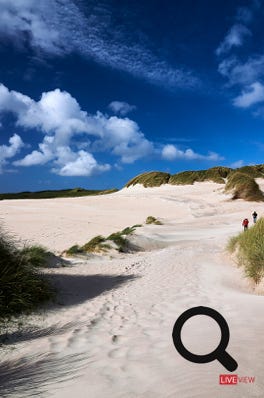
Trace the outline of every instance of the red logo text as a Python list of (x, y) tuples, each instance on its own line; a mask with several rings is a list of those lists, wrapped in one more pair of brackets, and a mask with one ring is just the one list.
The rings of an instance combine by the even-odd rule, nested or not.
[(219, 384), (222, 385), (236, 385), (239, 383), (244, 383), (248, 384), (256, 382), (255, 381), (255, 377), (253, 376), (240, 376), (233, 374), (223, 374), (219, 375)]

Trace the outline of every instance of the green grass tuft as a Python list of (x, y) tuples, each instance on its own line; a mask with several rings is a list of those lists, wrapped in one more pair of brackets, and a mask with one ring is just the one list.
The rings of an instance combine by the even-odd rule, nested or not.
[(139, 226), (135, 225), (131, 227), (127, 227), (121, 231), (114, 233), (113, 233), (107, 237), (107, 240), (110, 240), (114, 242), (118, 247), (118, 251), (121, 252), (125, 252), (127, 251), (129, 246), (129, 242), (125, 237), (125, 236), (133, 234), (135, 230), (135, 229)]
[(237, 257), (239, 265), (243, 266), (245, 271), (246, 276), (252, 279), (256, 284), (259, 283), (264, 276), (264, 218), (260, 218), (254, 225), (246, 231), (241, 233), (237, 236), (230, 239), (228, 243), (227, 248), (231, 253), (237, 250)]
[(228, 242), (227, 246), (227, 250), (231, 253), (233, 253), (235, 250), (239, 240), (239, 235), (237, 236), (231, 237)]
[(113, 241), (117, 246), (119, 252), (126, 252), (128, 248), (129, 243), (127, 239), (124, 236), (123, 230), (119, 232), (113, 233), (109, 236), (108, 235), (107, 240)]
[(23, 260), (24, 261), (29, 264), (32, 264), (32, 266), (39, 267), (44, 267), (48, 265), (48, 261), (51, 254), (51, 253), (41, 246), (35, 245), (31, 246), (25, 246), (20, 252), (20, 254)]
[(80, 254), (84, 254), (84, 250), (78, 245), (74, 245), (64, 252), (66, 253), (66, 255), (72, 256)]
[(54, 291), (46, 278), (40, 274), (37, 268), (45, 265), (44, 260), (46, 257), (46, 253), (45, 249), (35, 246), (31, 247), (27, 247), (21, 250), (18, 249), (13, 239), (8, 236), (2, 231), (0, 231), (0, 320), (24, 312), (28, 313), (42, 303), (51, 299), (54, 295)]
[(86, 253), (98, 253), (106, 251), (108, 248), (109, 250), (109, 245), (105, 244), (106, 238), (100, 235), (91, 239), (91, 240), (81, 247), (81, 250)]
[(124, 235), (131, 235), (135, 230), (135, 229), (139, 226), (135, 225), (131, 227), (127, 227), (121, 231), (121, 234)]
[(161, 222), (154, 217), (152, 216), (148, 216), (146, 220), (146, 224), (149, 224), (162, 225), (162, 222)]

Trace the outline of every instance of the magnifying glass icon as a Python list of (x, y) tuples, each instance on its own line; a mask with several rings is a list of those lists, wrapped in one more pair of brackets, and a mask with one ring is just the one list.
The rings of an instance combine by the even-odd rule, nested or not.
[[(175, 348), (179, 353), (180, 355), (189, 361), (196, 363), (208, 363), (217, 360), (229, 371), (232, 372), (236, 370), (238, 366), (237, 362), (227, 353), (226, 348), (227, 348), (230, 336), (229, 329), (228, 325), (226, 321), (220, 313), (210, 307), (198, 306), (199, 307), (194, 307), (182, 313), (176, 321), (173, 329), (172, 336)], [(192, 353), (186, 349), (182, 342), (181, 337), (181, 331), (184, 324), (188, 319), (197, 315), (205, 315), (210, 317), (214, 319), (218, 324), (220, 328), (221, 332), (221, 338), (220, 342), (218, 346), (215, 350), (208, 354), (204, 355), (197, 355)]]

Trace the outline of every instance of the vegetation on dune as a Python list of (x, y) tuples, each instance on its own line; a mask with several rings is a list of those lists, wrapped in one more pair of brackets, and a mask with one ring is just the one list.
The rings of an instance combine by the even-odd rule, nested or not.
[(259, 165), (245, 166), (238, 168), (233, 171), (238, 172), (240, 172), (248, 175), (253, 178), (264, 178), (264, 165), (262, 164)]
[(84, 252), (80, 246), (76, 244), (77, 245), (74, 245), (68, 249), (67, 249), (65, 253), (70, 256), (72, 256), (80, 254), (84, 254)]
[(142, 224), (136, 224), (131, 227), (128, 227), (124, 228), (122, 232), (124, 233), (122, 234), (128, 235), (132, 234), (134, 232), (136, 228), (138, 228), (142, 227)]
[(4, 193), (0, 194), (0, 200), (9, 199), (39, 199), (60, 198), (74, 197), (87, 196), (100, 195), (113, 193), (118, 191), (117, 189), (101, 190), (88, 190), (81, 188), (73, 188), (75, 189), (57, 190), (52, 190), (33, 192), (8, 193)]
[(264, 218), (260, 218), (252, 227), (236, 236), (231, 238), (228, 243), (227, 248), (231, 253), (235, 252), (238, 260), (238, 264), (244, 267), (245, 272), (246, 276), (252, 279), (256, 284), (259, 283), (264, 276)]
[[(107, 251), (111, 249), (116, 249), (120, 252), (125, 252), (129, 250), (129, 242), (125, 236), (132, 235), (136, 228), (140, 227), (143, 225), (137, 224), (131, 227), (127, 227), (120, 231), (113, 233), (106, 237), (99, 235), (93, 238), (88, 242), (82, 246), (76, 245), (73, 246), (65, 252), (66, 255), (71, 256), (82, 254), (84, 255), (88, 253), (102, 253)], [(110, 245), (112, 241), (116, 246)]]
[(135, 177), (126, 184), (126, 187), (137, 184), (141, 184), (145, 187), (150, 187), (159, 186), (167, 183), (173, 185), (189, 185), (195, 182), (210, 181), (223, 184), (225, 183), (225, 179), (232, 170), (231, 168), (219, 166), (218, 167), (214, 167), (207, 170), (189, 171), (185, 171), (181, 172), (171, 175), (168, 173), (158, 172), (154, 172), (144, 173)]
[(264, 201), (264, 196), (254, 178), (253, 178), (247, 174), (238, 171), (230, 174), (228, 178), (225, 188), (225, 192), (232, 192), (233, 199), (243, 199), (249, 201)]
[(226, 192), (233, 192), (233, 199), (238, 199), (240, 198), (249, 201), (264, 201), (264, 196), (254, 178), (264, 178), (264, 164), (258, 164), (260, 165), (249, 166), (245, 166), (235, 169), (222, 166), (213, 167), (206, 170), (186, 171), (181, 172), (171, 175), (167, 173), (155, 172), (144, 173), (134, 178), (127, 183), (126, 187), (137, 184), (142, 184), (144, 187), (159, 186), (166, 183), (173, 185), (191, 185), (198, 182), (210, 181), (221, 184), (225, 184), (225, 188)]
[(226, 178), (232, 170), (232, 169), (225, 167), (218, 166), (220, 167), (214, 167), (207, 170), (189, 171), (180, 172), (175, 174), (171, 176), (169, 180), (169, 184), (176, 185), (190, 185), (196, 182), (210, 181), (222, 184), (226, 183), (225, 182), (224, 178)]
[(178, 173), (171, 176), (169, 180), (169, 184), (176, 185), (192, 185), (195, 181), (195, 172), (191, 171), (185, 171)]
[(52, 254), (45, 249), (44, 247), (37, 245), (34, 245), (30, 246), (25, 246), (20, 252), (21, 257), (26, 264), (30, 264), (35, 267), (44, 267), (48, 265), (49, 258)]
[(81, 250), (86, 253), (91, 253), (91, 252), (95, 253), (104, 251), (107, 249), (109, 249), (109, 245), (107, 245), (104, 243), (106, 240), (103, 236), (99, 235), (93, 238), (88, 242), (81, 247)]
[(152, 171), (154, 172), (149, 172), (141, 174), (130, 180), (126, 185), (126, 187), (133, 186), (131, 185), (141, 184), (145, 187), (158, 187), (164, 184), (168, 183), (170, 177), (170, 173)]
[(54, 294), (54, 292), (47, 279), (39, 272), (38, 268), (44, 265), (48, 254), (45, 249), (35, 246), (31, 247), (27, 247), (21, 250), (18, 249), (13, 239), (8, 236), (1, 230), (0, 233), (0, 320), (6, 317), (19, 314), (23, 312), (29, 312), (42, 303), (52, 298)]
[(146, 224), (149, 224), (162, 225), (162, 222), (158, 220), (154, 217), (152, 216), (148, 216), (146, 220)]
[(228, 176), (232, 170), (231, 168), (219, 166), (218, 167), (214, 167), (207, 170), (205, 170), (205, 178), (206, 180), (210, 180), (217, 183), (225, 183), (225, 181), (224, 179), (228, 177)]
[(113, 233), (109, 236), (106, 239), (115, 243), (117, 247), (119, 252), (126, 252), (128, 249), (129, 244), (128, 239), (127, 239), (125, 234), (122, 233), (122, 231), (114, 233)]
[(109, 244), (103, 243), (107, 240), (104, 237), (99, 235), (100, 236), (96, 236), (82, 246), (76, 245), (74, 245), (65, 251), (65, 254), (69, 256), (82, 255), (84, 255), (88, 253), (99, 253), (104, 252), (111, 248)]
[(126, 236), (133, 234), (135, 230), (137, 227), (141, 227), (142, 226), (138, 224), (131, 227), (126, 227), (126, 228), (119, 232), (113, 233), (106, 238), (106, 240), (111, 241), (112, 241), (117, 245), (119, 253), (120, 252), (125, 252), (128, 250), (129, 246), (129, 242)]

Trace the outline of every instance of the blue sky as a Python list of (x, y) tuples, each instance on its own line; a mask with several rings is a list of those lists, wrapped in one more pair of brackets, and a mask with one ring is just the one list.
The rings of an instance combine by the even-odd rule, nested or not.
[(262, 1), (208, 0), (150, 1), (85, 0), (0, 0), (0, 192), (14, 192), (28, 190), (60, 189), (69, 187), (100, 188), (122, 187), (129, 179), (142, 172), (156, 170), (174, 173), (179, 171), (203, 169), (219, 165), (238, 167), (243, 165), (263, 163), (264, 145), (264, 33), (263, 29), (264, 7)]

